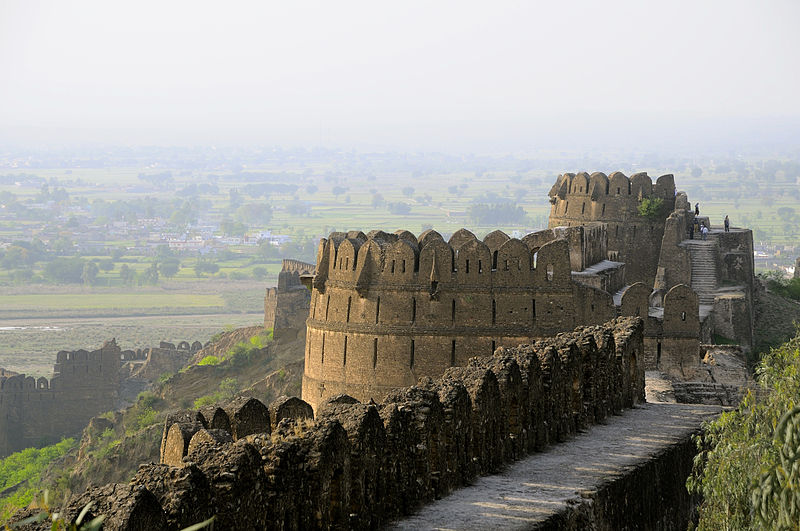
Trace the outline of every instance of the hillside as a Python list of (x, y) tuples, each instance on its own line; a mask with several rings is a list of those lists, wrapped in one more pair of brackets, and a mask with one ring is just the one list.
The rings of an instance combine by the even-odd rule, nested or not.
[[(223, 333), (210, 345), (203, 349), (197, 359), (176, 374), (164, 378), (149, 391), (140, 393), (135, 403), (122, 412), (110, 412), (94, 418), (84, 430), (79, 444), (61, 458), (51, 464), (41, 475), (40, 488), (47, 488), (59, 499), (72, 493), (82, 491), (90, 484), (130, 481), (141, 463), (157, 462), (165, 414), (182, 408), (199, 407), (205, 404), (223, 402), (237, 395), (251, 396), (267, 403), (282, 395), (299, 395), (303, 366), (303, 342), (277, 342), (271, 340), (271, 332), (259, 327), (249, 327)], [(216, 356), (217, 364), (208, 363), (208, 356)], [(205, 365), (196, 363), (205, 359)], [(27, 487), (21, 484), (17, 489)]]

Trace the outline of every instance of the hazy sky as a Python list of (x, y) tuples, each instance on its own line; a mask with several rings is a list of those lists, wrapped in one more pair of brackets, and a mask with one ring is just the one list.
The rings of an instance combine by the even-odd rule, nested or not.
[(800, 130), (800, 1), (707, 1), (500, 2), (326, 1), (239, 2), (0, 0), (0, 141), (7, 143), (117, 142), (146, 144), (229, 143), (321, 144), (431, 148), (490, 146), (516, 148), (536, 144), (621, 138), (623, 142), (739, 138), (781, 137)]

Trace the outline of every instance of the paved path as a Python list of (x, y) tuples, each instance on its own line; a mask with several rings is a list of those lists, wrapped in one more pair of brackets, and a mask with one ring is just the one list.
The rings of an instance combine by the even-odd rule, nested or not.
[(600, 483), (621, 474), (653, 456), (666, 447), (685, 439), (689, 434), (697, 430), (703, 420), (710, 418), (720, 411), (720, 407), (682, 404), (647, 404), (610, 418), (606, 425), (597, 425), (567, 442), (553, 446), (545, 452), (532, 455), (511, 465), (502, 473), (477, 479), (473, 485), (456, 491), (449, 496), (423, 508), (415, 515), (394, 524), (394, 529), (438, 529), (442, 530), (509, 529), (531, 529), (553, 516), (582, 501), (581, 492), (594, 491)]

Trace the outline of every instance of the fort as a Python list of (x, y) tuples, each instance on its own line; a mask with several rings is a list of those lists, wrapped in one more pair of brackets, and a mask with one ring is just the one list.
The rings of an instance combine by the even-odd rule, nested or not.
[[(551, 192), (550, 228), (515, 239), (497, 230), (480, 239), (463, 228), (446, 239), (431, 229), (417, 236), (407, 231), (333, 233), (319, 243), (316, 266), (285, 260), (277, 287), (265, 293), (265, 325), (274, 327), (278, 340), (306, 339), (302, 398), (282, 397), (269, 405), (242, 396), (228, 403), (169, 414), (165, 420), (159, 464), (142, 465), (131, 483), (94, 488), (71, 499), (61, 514), (72, 521), (90, 501), (89, 517), (106, 513), (109, 528), (182, 528), (214, 515), (220, 527), (272, 529), (339, 528), (371, 529), (401, 517), (532, 452), (548, 452), (524, 471), (550, 470), (547, 480), (562, 497), (536, 502), (529, 492), (550, 488), (526, 479), (520, 489), (528, 499), (489, 501), (459, 505), (458, 496), (447, 498), (467, 528), (486, 516), (486, 503), (508, 523), (519, 523), (521, 511), (542, 528), (686, 528), (695, 503), (684, 487), (696, 451), (690, 437), (716, 409), (690, 410), (675, 404), (661, 408), (645, 405), (645, 370), (656, 370), (683, 386), (686, 401), (736, 402), (739, 390), (695, 380), (713, 357), (738, 357), (752, 346), (755, 288), (750, 230), (712, 231), (707, 240), (692, 239), (690, 228), (709, 220), (695, 215), (684, 192), (676, 192), (671, 174), (652, 182), (647, 175), (561, 174)], [(600, 451), (588, 440), (569, 446), (576, 435), (608, 422), (601, 463), (586, 456)], [(560, 484), (565, 469), (571, 475), (597, 471), (581, 488)], [(421, 518), (447, 523), (453, 513), (432, 511)], [(721, 337), (736, 347), (712, 344)], [(739, 375), (743, 365), (724, 368)]]
[[(644, 374), (635, 360), (641, 356), (643, 324), (640, 318), (619, 318), (603, 325), (582, 328), (524, 346), (497, 349), (494, 354), (473, 359), (464, 366), (448, 368), (440, 379), (422, 378), (417, 385), (393, 391), (381, 404), (363, 404), (343, 394), (321, 404), (312, 420), (311, 406), (296, 398), (281, 397), (269, 406), (249, 397), (197, 411), (176, 412), (166, 418), (161, 448), (161, 463), (142, 465), (131, 483), (94, 488), (72, 499), (62, 514), (71, 521), (90, 500), (90, 515), (107, 514), (106, 524), (115, 529), (180, 529), (215, 515), (215, 525), (232, 529), (375, 528), (473, 481), (476, 476), (497, 472), (505, 464), (571, 439), (575, 434), (643, 402)], [(666, 522), (665, 529), (685, 526), (692, 500), (683, 490), (681, 475), (691, 463), (691, 450), (658, 461), (658, 471), (627, 485), (633, 490), (646, 483), (653, 496), (634, 496), (605, 505), (594, 517), (601, 527), (647, 527)], [(660, 502), (676, 492), (672, 506)]]
[(57, 353), (52, 378), (37, 378), (0, 369), (0, 457), (33, 446), (41, 446), (57, 442), (62, 438), (80, 433), (93, 416), (120, 407), (125, 396), (125, 384), (134, 384), (131, 399), (150, 382), (155, 381), (163, 372), (175, 372), (184, 365), (192, 353), (203, 347), (198, 341), (191, 345), (186, 340), (176, 345), (164, 342), (157, 347), (133, 350), (122, 350), (112, 338), (97, 350), (61, 351)]
[(264, 304), (264, 327), (273, 330), (273, 338), (278, 339), (293, 339), (305, 337), (305, 323), (307, 316), (310, 298), (310, 294), (300, 281), (300, 276), (313, 274), (315, 270), (315, 265), (291, 259), (284, 259), (278, 277), (277, 286), (266, 289)]
[[(330, 397), (345, 393), (363, 401), (380, 401), (393, 390), (414, 384), (421, 376), (440, 377), (447, 368), (464, 365), (473, 356), (490, 356), (496, 348), (527, 343), (584, 325), (596, 325), (620, 316), (638, 316), (645, 320), (644, 351), (637, 361), (643, 368), (660, 370), (673, 379), (684, 379), (693, 374), (716, 335), (749, 349), (752, 345), (754, 284), (751, 230), (712, 231), (708, 240), (689, 239), (689, 226), (696, 221), (710, 225), (707, 219), (695, 218), (685, 193), (676, 191), (672, 174), (659, 177), (655, 185), (644, 172), (629, 178), (616, 171), (610, 178), (601, 173), (562, 174), (551, 190), (550, 228), (516, 239), (496, 230), (481, 240), (463, 228), (446, 240), (432, 229), (415, 236), (407, 231), (333, 233), (319, 244), (316, 273), (304, 278), (312, 290), (307, 325), (303, 398), (315, 408)], [(645, 200), (656, 206), (652, 212), (641, 213)]]

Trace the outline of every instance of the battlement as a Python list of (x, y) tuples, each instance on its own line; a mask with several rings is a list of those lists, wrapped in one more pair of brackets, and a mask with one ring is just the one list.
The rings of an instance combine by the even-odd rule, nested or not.
[[(676, 192), (673, 174), (661, 175), (654, 184), (646, 173), (637, 173), (629, 178), (619, 171), (608, 176), (600, 172), (591, 173), (582, 172), (577, 174), (565, 173), (559, 176), (549, 193), (552, 206), (549, 221), (549, 227), (572, 227), (601, 222), (607, 224), (607, 258), (626, 263), (626, 276), (629, 282), (644, 282), (651, 286), (655, 279), (661, 242), (664, 232), (665, 219), (676, 207)], [(661, 208), (651, 216), (642, 216), (638, 210), (644, 199), (661, 199)]]
[(366, 235), (360, 231), (330, 234), (329, 238), (321, 240), (318, 250), (318, 266), (312, 287), (323, 292), (327, 282), (354, 285), (361, 294), (372, 286), (411, 285), (430, 290), (432, 295), (446, 286), (505, 287), (525, 285), (558, 286), (568, 281), (572, 262), (581, 270), (589, 262), (602, 260), (605, 227), (598, 225), (590, 228), (580, 227), (553, 230), (549, 229), (528, 235), (521, 239), (511, 238), (501, 231), (490, 232), (481, 242), (471, 231), (461, 229), (454, 233), (447, 242), (434, 230), (426, 230), (418, 238), (408, 231), (400, 230), (390, 234), (380, 231), (373, 231)]
[(389, 234), (382, 231), (333, 233), (319, 244), (317, 272), (312, 282), (311, 307), (308, 313), (303, 398), (314, 406), (334, 394), (347, 393), (361, 400), (380, 399), (395, 388), (413, 384), (420, 376), (438, 377), (449, 367), (465, 365), (472, 356), (488, 356), (498, 347), (516, 345), (569, 330), (580, 324), (600, 324), (618, 315), (610, 293), (573, 280), (572, 271), (605, 254), (605, 225), (549, 229), (517, 239), (496, 230), (481, 240), (465, 228), (454, 233), (446, 243), (438, 232), (429, 229), (417, 237), (405, 230)]
[(504, 464), (564, 441), (581, 431), (643, 401), (644, 375), (640, 360), (642, 349), (642, 324), (640, 319), (619, 319), (600, 326), (583, 328), (529, 345), (497, 350), (494, 355), (472, 360), (467, 366), (449, 369), (441, 379), (424, 378), (413, 386), (396, 390), (380, 404), (359, 403), (350, 396), (339, 396), (322, 406), (312, 422), (310, 408), (299, 399), (283, 397), (269, 406), (255, 399), (240, 398), (226, 404), (167, 416), (160, 451), (162, 464), (143, 465), (129, 486), (94, 489), (62, 511), (70, 519), (90, 500), (96, 513), (119, 514), (120, 527), (180, 529), (214, 515), (220, 528), (273, 529), (376, 529), (393, 519), (473, 481), (476, 476), (497, 472)]
[[(601, 172), (595, 172), (591, 174), (581, 172), (576, 174), (566, 173), (560, 175), (548, 194), (552, 202), (556, 200), (566, 200), (571, 197), (579, 200), (586, 199), (603, 204), (610, 199), (618, 200), (613, 205), (618, 205), (622, 202), (628, 204), (635, 204), (646, 198), (660, 198), (674, 203), (675, 191), (674, 175), (670, 174), (660, 176), (654, 185), (651, 179), (646, 172), (636, 173), (629, 178), (621, 172), (615, 172), (608, 176)], [(616, 213), (609, 209), (594, 213), (601, 216), (612, 215)]]

